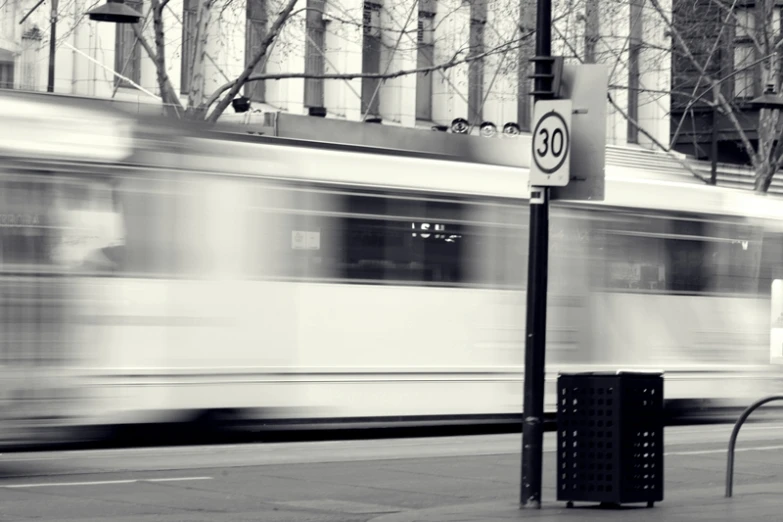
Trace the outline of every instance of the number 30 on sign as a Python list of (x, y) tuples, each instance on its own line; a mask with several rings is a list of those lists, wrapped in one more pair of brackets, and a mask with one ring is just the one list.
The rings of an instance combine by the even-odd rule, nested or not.
[(570, 176), (571, 121), (572, 105), (571, 100), (546, 100), (537, 102), (535, 106), (535, 115), (532, 139), (532, 153), (530, 173), (530, 186), (567, 186)]

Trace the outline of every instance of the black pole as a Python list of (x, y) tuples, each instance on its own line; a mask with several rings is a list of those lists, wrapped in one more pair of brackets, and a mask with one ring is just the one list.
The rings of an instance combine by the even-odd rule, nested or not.
[[(549, 187), (532, 187), (530, 202), (527, 302), (523, 420), (523, 437), (520, 504), (522, 508), (539, 509), (541, 505), (545, 369), (547, 285), (548, 273)], [(552, 61), (545, 59), (551, 56), (551, 0), (538, 0), (537, 6), (535, 80), (534, 100), (538, 101), (546, 97), (545, 92), (552, 90), (551, 79), (545, 78), (552, 73)]]
[(718, 151), (718, 117), (717, 94), (713, 88), (712, 122), (711, 149), (710, 157), (711, 155), (711, 170), (710, 185), (717, 185), (717, 173)]
[(51, 0), (51, 14), (50, 33), (49, 52), (48, 75), (48, 79), (47, 92), (54, 93), (55, 73), (55, 63), (56, 41), (56, 32), (58, 0)]

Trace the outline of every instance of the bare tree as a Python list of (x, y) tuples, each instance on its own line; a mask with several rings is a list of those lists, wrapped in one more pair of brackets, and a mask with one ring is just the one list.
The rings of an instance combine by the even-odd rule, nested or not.
[[(760, 85), (772, 93), (781, 93), (783, 41), (780, 28), (782, 15), (777, 12), (774, 0), (762, 0), (750, 8), (738, 0), (673, 0), (671, 7), (662, 0), (555, 0), (554, 7), (564, 13), (560, 23), (553, 24), (553, 50), (573, 62), (595, 62), (608, 64), (610, 71), (610, 89), (608, 102), (614, 111), (627, 121), (630, 136), (636, 132), (654, 147), (668, 153), (697, 178), (706, 183), (711, 183), (693, 165), (673, 149), (684, 129), (696, 109), (720, 112), (739, 138), (741, 150), (754, 170), (754, 191), (766, 194), (775, 174), (783, 164), (783, 120), (778, 109), (761, 109), (758, 121), (750, 121), (747, 115), (748, 101), (761, 94)], [(674, 132), (663, 138), (661, 131), (656, 135), (639, 122), (639, 104), (660, 103), (658, 113), (672, 118)], [(645, 56), (644, 67), (659, 67), (663, 79), (671, 70), (675, 74), (666, 85), (645, 85), (638, 70), (640, 54)], [(746, 46), (741, 55), (735, 55), (738, 40)], [(678, 116), (673, 115), (672, 107), (678, 111)], [(666, 34), (665, 40), (655, 36)]]
[[(782, 123), (779, 109), (761, 109), (758, 121), (749, 121), (745, 114), (749, 99), (761, 94), (759, 86), (765, 86), (767, 92), (779, 93), (781, 88), (781, 44), (780, 18), (775, 12), (775, 0), (761, 0), (750, 8), (737, 0), (675, 0), (673, 14), (666, 13), (659, 0), (648, 0), (672, 36), (672, 55), (677, 73), (672, 82), (673, 103), (683, 112), (674, 122), (674, 131), (668, 150), (672, 149), (696, 108), (709, 108), (723, 115), (739, 138), (741, 150), (747, 157), (754, 172), (754, 192), (766, 193), (783, 161)], [(708, 125), (715, 125), (714, 118)]]
[[(666, 22), (647, 0), (561, 0), (553, 5), (562, 16), (553, 26), (553, 53), (564, 57), (567, 63), (602, 63), (609, 67), (609, 89), (607, 100), (611, 110), (608, 115), (614, 128), (616, 142), (621, 143), (628, 141), (640, 142), (639, 135), (651, 146), (668, 154), (692, 175), (705, 182), (709, 182), (684, 158), (673, 149), (668, 140), (668, 125), (665, 138), (661, 131), (648, 128), (640, 122), (639, 115), (642, 109), (652, 104), (652, 113), (664, 118), (670, 116), (671, 83), (667, 81), (673, 57), (672, 49), (665, 35), (668, 31)], [(654, 84), (645, 84), (641, 67), (654, 79)], [(627, 136), (620, 127), (623, 122), (627, 128)]]
[[(230, 78), (223, 73), (226, 82), (211, 93), (205, 92), (204, 72), (207, 60), (214, 61), (205, 50), (208, 40), (217, 37), (215, 25), (227, 10), (234, 8), (232, 0), (197, 0), (196, 29), (193, 37), (192, 61), (188, 95), (184, 103), (176, 93), (167, 71), (165, 27), (163, 13), (169, 0), (151, 0), (149, 15), (134, 26), (134, 33), (149, 59), (155, 64), (159, 92), (164, 105), (173, 109), (171, 113), (190, 118), (216, 122), (247, 83), (295, 78), (334, 80), (375, 79), (386, 81), (403, 76), (425, 73), (439, 74), (461, 65), (498, 58), (495, 74), (509, 74), (510, 64), (517, 64), (515, 59), (505, 60), (505, 56), (514, 54), (533, 35), (516, 26), (514, 34), (500, 34), (493, 26), (488, 29), (496, 33), (493, 45), (484, 47), (478, 52), (467, 45), (428, 65), (404, 68), (388, 64), (376, 72), (328, 72), (315, 74), (311, 72), (258, 73), (259, 65), (267, 62), (273, 49), (286, 46), (283, 33), (297, 23), (297, 14), (319, 8), (310, 6), (297, 8), (297, 0), (281, 0), (252, 56), (247, 56), (246, 65), (238, 77)], [(410, 52), (417, 47), (416, 21), (418, 17), (414, 10), (418, 4), (413, 2), (408, 14), (408, 22), (393, 30), (393, 48), (390, 52)], [(357, 26), (359, 36), (364, 23), (361, 11), (357, 13), (337, 8), (328, 16), (344, 25)], [(441, 23), (447, 22), (449, 16), (457, 16), (464, 7), (456, 1), (455, 6), (440, 16)], [(144, 28), (151, 20), (154, 37), (152, 45), (145, 37)], [(473, 0), (473, 3), (482, 2), (489, 4), (489, 0)], [(492, 5), (496, 9), (501, 3), (493, 0)]]

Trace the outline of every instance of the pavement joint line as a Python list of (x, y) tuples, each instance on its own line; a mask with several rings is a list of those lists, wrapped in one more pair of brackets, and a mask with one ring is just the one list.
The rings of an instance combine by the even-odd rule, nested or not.
[(0, 488), (16, 489), (29, 488), (52, 487), (83, 486), (111, 485), (118, 484), (128, 484), (146, 482), (165, 482), (184, 481), (207, 480), (213, 480), (213, 477), (205, 476), (197, 477), (175, 477), (153, 478), (127, 479), (96, 481), (70, 482), (33, 483), (29, 484), (18, 484), (0, 485)]

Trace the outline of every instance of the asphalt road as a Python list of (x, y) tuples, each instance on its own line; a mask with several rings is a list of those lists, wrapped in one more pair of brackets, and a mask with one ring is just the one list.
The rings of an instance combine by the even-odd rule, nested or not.
[[(29, 453), (0, 454), (0, 520), (123, 520), (146, 521), (240, 521), (290, 522), (324, 521), (362, 522), (385, 516), (398, 516), (418, 510), (492, 501), (517, 501), (521, 439), (518, 434), (446, 438), (318, 442)], [(727, 425), (666, 429), (666, 495), (722, 496), (727, 442), (732, 427)], [(739, 439), (735, 480), (737, 493), (775, 486), (779, 492), (783, 476), (783, 425), (745, 425)], [(555, 434), (547, 434), (545, 441), (545, 498), (554, 499)]]

